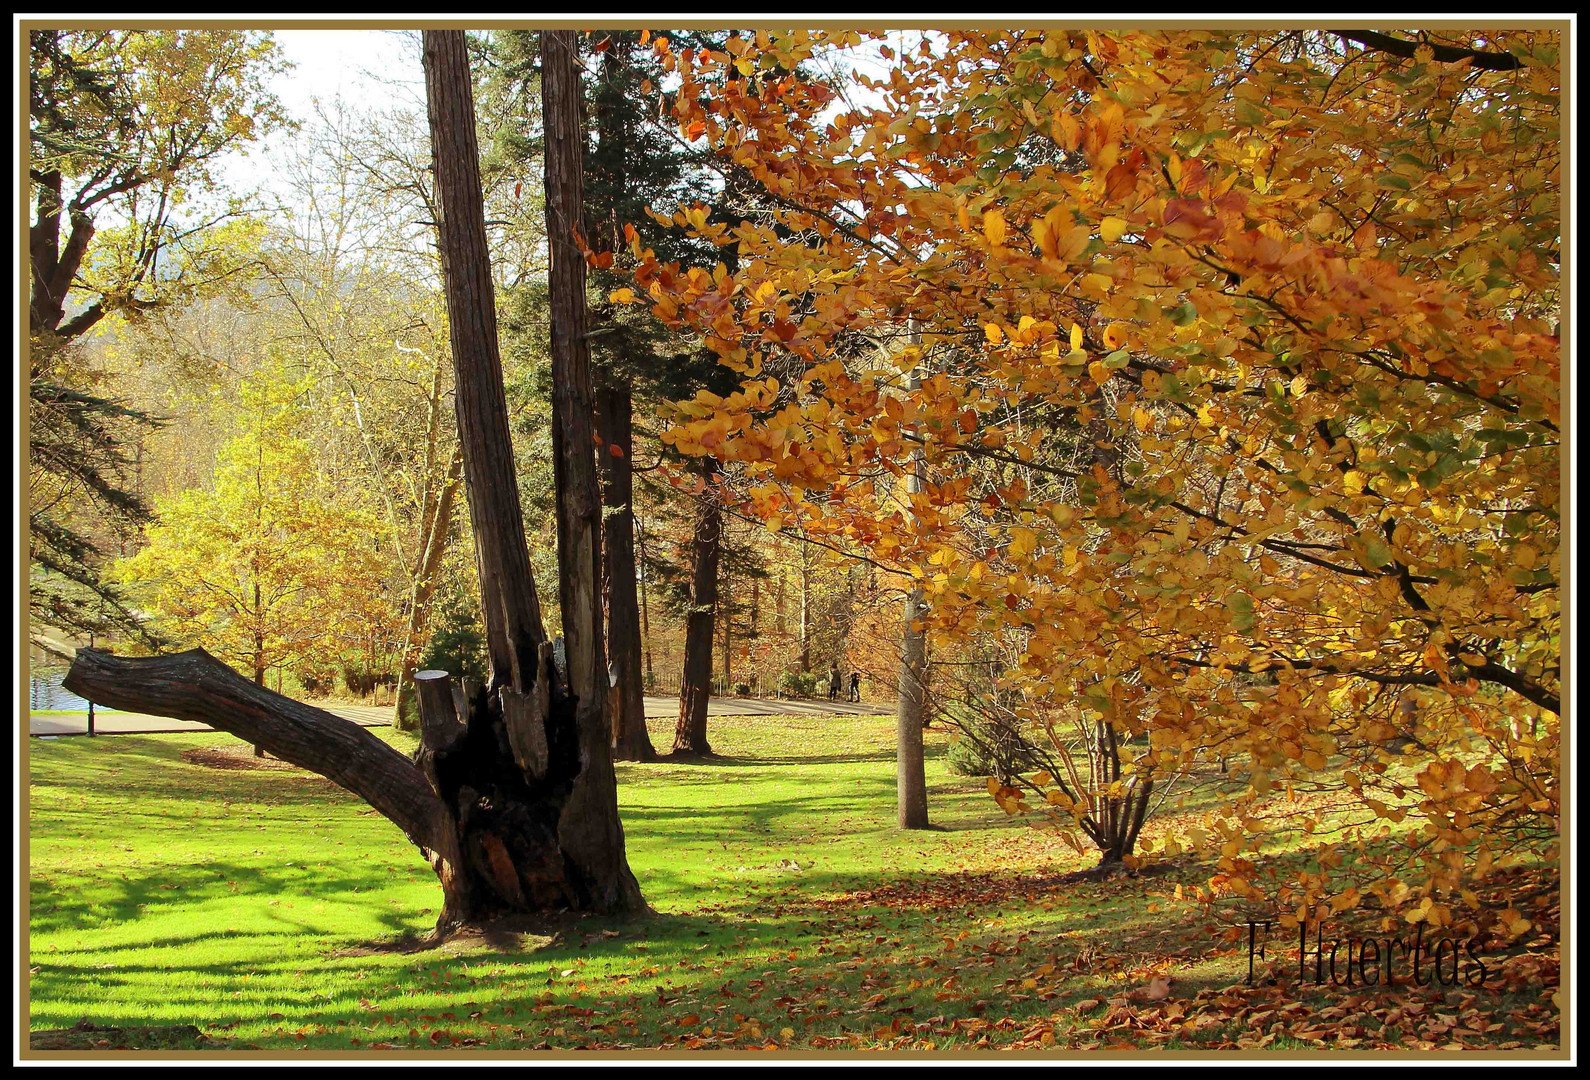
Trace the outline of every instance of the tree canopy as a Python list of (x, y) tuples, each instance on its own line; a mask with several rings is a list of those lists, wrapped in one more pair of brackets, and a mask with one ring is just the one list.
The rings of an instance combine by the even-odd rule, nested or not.
[[(701, 393), (678, 406), (672, 445), (744, 466), (743, 504), (769, 523), (859, 547), (923, 583), (933, 639), (952, 643), (990, 634), (1019, 642), (1020, 714), (1042, 724), (1080, 715), (1147, 739), (1099, 783), (1048, 773), (1032, 779), (1036, 805), (1069, 819), (1212, 754), (1241, 760), (1252, 783), (1205, 831), (1166, 842), (1217, 856), (1210, 896), (1265, 896), (1254, 854), (1272, 823), (1252, 815), (1253, 799), (1330, 772), (1370, 813), (1339, 839), (1365, 860), (1359, 884), (1440, 923), (1442, 892), (1528, 839), (1549, 843), (1558, 815), (1560, 42), (1555, 32), (1489, 34), (1446, 47), (1345, 32), (1018, 31), (899, 35), (756, 32), (715, 50), (654, 47), (682, 83), (673, 108), (681, 133), (756, 180), (769, 209), (731, 228), (681, 205), (673, 221), (730, 253), (713, 271), (667, 263), (632, 235), (636, 300), (673, 325), (693, 328), (743, 381), (734, 394)], [(1270, 884), (1288, 911), (1322, 899), (1351, 906), (1360, 890), (1333, 882), (1331, 856)], [(855, 63), (827, 82), (787, 74), (814, 57), (882, 57), (888, 73)], [(1425, 821), (1418, 844), (1386, 846), (1382, 828), (1412, 807)], [(1009, 811), (1030, 807), (1021, 789), (992, 785)], [(919, 491), (906, 492), (913, 450), (927, 466)]]

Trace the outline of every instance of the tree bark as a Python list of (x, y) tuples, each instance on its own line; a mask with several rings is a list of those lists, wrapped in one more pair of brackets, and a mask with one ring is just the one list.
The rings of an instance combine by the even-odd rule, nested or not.
[(583, 166), (585, 135), (581, 117), (579, 67), (575, 33), (566, 29), (541, 31), (542, 101), (545, 120), (544, 161), (546, 223), (551, 262), (549, 277), (551, 332), (554, 472), (557, 495), (559, 591), (570, 684), (576, 699), (579, 770), (558, 824), (558, 841), (573, 860), (592, 867), (603, 890), (598, 903), (607, 910), (644, 909), (639, 888), (627, 864), (622, 826), (618, 815), (610, 729), (605, 705), (609, 679), (602, 633), (601, 580), (602, 501), (596, 465), (593, 424), (594, 402), (586, 331), (585, 260), (574, 235), (584, 217)]
[(925, 777), (924, 721), (926, 714), (925, 659), (925, 633), (914, 624), (926, 608), (921, 589), (912, 589), (907, 598), (902, 636), (902, 658), (897, 709), (897, 796), (898, 826), (903, 829), (923, 829), (929, 826)]
[(494, 293), (484, 221), (470, 70), (462, 31), (437, 31), (424, 34), (424, 53), (436, 192), (440, 212), (439, 235), (455, 370), (455, 408), (464, 455), (467, 494), (479, 557), (482, 599), (494, 690), (506, 685), (522, 692), (535, 681), (536, 646), (545, 638), (525, 540), (525, 531), (518, 493), (498, 346)]
[(632, 387), (604, 371), (599, 390), (599, 414), (604, 452), (600, 453), (605, 472), (603, 569), (609, 628), (607, 638), (614, 759), (649, 762), (657, 757), (645, 723), (641, 659), (642, 650), (634, 536), (632, 451)]
[[(655, 682), (655, 678), (652, 657), (649, 616), (648, 583), (648, 576), (643, 574), (640, 583), (641, 627), (645, 668), (645, 687), (650, 688)], [(644, 572), (646, 564), (645, 534), (643, 522), (639, 515), (634, 513), (634, 506), (632, 501), (631, 510), (635, 525), (635, 535), (639, 546), (640, 566)]]
[(707, 737), (707, 710), (711, 687), (713, 644), (722, 525), (721, 510), (711, 486), (718, 473), (718, 462), (711, 457), (697, 461), (696, 470), (709, 485), (701, 498), (693, 542), (693, 568), (691, 597), (686, 619), (685, 655), (680, 694), (680, 710), (673, 747), (675, 754), (708, 755), (712, 753)]
[(811, 596), (811, 573), (809, 547), (801, 543), (801, 570), (799, 663), (801, 672), (809, 672), (811, 668)]

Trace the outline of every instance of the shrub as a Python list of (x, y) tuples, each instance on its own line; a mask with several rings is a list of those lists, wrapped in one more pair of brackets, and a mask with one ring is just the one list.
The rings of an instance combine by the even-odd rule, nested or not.
[(1010, 720), (979, 715), (964, 707), (947, 711), (946, 718), (955, 732), (945, 757), (951, 772), (961, 775), (998, 778), (1002, 782), (1009, 782), (1020, 774), (1041, 768), (1041, 756), (1020, 730)]
[(816, 695), (818, 686), (818, 674), (813, 672), (785, 672), (781, 677), (779, 685), (780, 690), (787, 696), (794, 697), (811, 697)]
[(417, 670), (435, 669), (447, 671), (457, 679), (470, 678), (484, 682), (487, 676), (488, 660), (484, 633), (477, 614), (459, 598), (454, 598), (439, 613), (431, 640), (417, 666)]

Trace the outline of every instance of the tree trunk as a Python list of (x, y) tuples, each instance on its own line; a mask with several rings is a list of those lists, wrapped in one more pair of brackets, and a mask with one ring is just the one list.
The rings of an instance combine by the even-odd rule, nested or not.
[[(727, 697), (732, 691), (732, 602), (725, 602), (722, 606), (722, 620), (717, 620), (721, 625), (723, 642), (722, 663), (723, 694)], [(721, 579), (718, 588), (718, 596), (733, 599), (732, 576), (728, 565), (720, 558)]]
[(484, 221), (470, 75), (463, 31), (435, 31), (423, 36), (436, 192), (440, 210), (439, 235), (455, 370), (455, 409), (464, 457), (468, 499), (477, 547), (483, 610), (494, 690), (506, 685), (522, 692), (534, 682), (537, 646), (545, 638), (525, 540), (498, 348), (494, 295)]
[[(542, 626), (518, 500), (496, 336), (494, 302), (485, 241), (470, 75), (463, 31), (425, 31), (424, 56), (456, 390), (455, 399), (491, 659), (489, 685), (456, 687), (444, 671), (415, 674), (423, 742), (412, 762), (354, 723), (263, 689), (201, 651), (134, 660), (81, 649), (65, 683), (97, 703), (207, 723), (325, 776), (367, 800), (418, 844), (438, 875), (444, 895), (437, 933), (504, 914), (566, 910), (624, 914), (646, 909), (625, 857), (605, 720), (597, 589), (596, 533), (601, 515), (591, 440), (589, 376), (576, 345), (583, 332), (582, 262), (567, 255), (571, 238), (554, 236), (553, 288), (556, 395), (561, 589), (572, 687), (559, 683)], [(548, 34), (545, 87), (548, 136), (549, 212), (577, 221), (579, 150), (577, 85), (571, 34)]]
[(680, 710), (673, 747), (673, 753), (707, 755), (712, 752), (706, 736), (708, 702), (710, 697), (718, 573), (721, 545), (721, 510), (711, 486), (718, 474), (718, 463), (713, 458), (702, 458), (695, 467), (709, 486), (701, 497), (693, 543), (694, 560), (691, 599), (686, 618), (685, 656), (680, 693)]
[(574, 235), (583, 218), (583, 162), (585, 135), (581, 118), (579, 64), (574, 30), (549, 30), (541, 32), (541, 51), (547, 236), (551, 258), (549, 277), (551, 332), (554, 473), (558, 498), (559, 588), (569, 679), (577, 704), (578, 773), (558, 824), (558, 840), (570, 859), (594, 869), (603, 890), (598, 903), (607, 910), (641, 910), (645, 905), (626, 858), (623, 832), (618, 813), (610, 731), (606, 709), (608, 675), (602, 631), (600, 584), (601, 578), (602, 502), (595, 455), (593, 422), (594, 404), (586, 330), (585, 261)]
[(1154, 778), (1140, 774), (1129, 781), (1121, 795), (1102, 794), (1122, 779), (1122, 741), (1112, 722), (1101, 717), (1086, 735), (1091, 789), (1094, 793), (1093, 807), (1080, 821), (1081, 828), (1092, 840), (1100, 853), (1100, 860), (1097, 870), (1107, 872), (1123, 864), (1132, 854), (1147, 816), (1156, 785)]
[(645, 722), (641, 659), (641, 634), (634, 541), (632, 450), (632, 388), (605, 371), (599, 381), (599, 412), (604, 448), (600, 455), (606, 475), (603, 564), (609, 630), (607, 640), (614, 756), (616, 760), (649, 761), (656, 757)]
[(649, 618), (648, 579), (649, 575), (645, 574), (646, 561), (645, 536), (643, 522), (639, 515), (634, 512), (634, 506), (632, 501), (631, 510), (635, 525), (635, 534), (639, 547), (640, 567), (643, 572), (640, 583), (641, 624), (644, 647), (645, 684), (648, 689), (655, 684)]
[[(898, 826), (903, 829), (925, 829), (929, 824), (926, 794), (924, 731), (926, 716), (926, 637), (918, 622), (926, 610), (923, 591), (914, 587), (907, 596), (902, 633), (902, 655), (897, 708), (897, 796)], [(912, 468), (907, 477), (906, 489), (909, 497), (922, 490), (924, 467), (922, 451), (918, 448), (912, 452)], [(908, 392), (916, 390), (919, 384), (917, 372), (913, 371), (908, 381)]]
[(902, 635), (902, 658), (897, 709), (897, 803), (899, 828), (922, 829), (929, 825), (925, 779), (924, 721), (926, 714), (925, 657), (925, 633), (913, 625), (926, 608), (921, 589), (913, 589), (907, 597)]
[(811, 618), (810, 614), (811, 600), (810, 593), (811, 581), (810, 555), (808, 546), (801, 543), (800, 641), (799, 662), (801, 672), (809, 672), (811, 668)]
[(422, 549), (411, 591), (409, 618), (394, 710), (393, 726), (401, 730), (418, 731), (418, 719), (413, 707), (415, 670), (424, 648), (425, 632), (429, 625), (430, 610), (444, 555), (450, 539), (453, 507), (462, 477), (462, 452), (454, 452), (441, 491), (432, 502), (431, 492), (426, 492), (427, 507), (422, 515)]

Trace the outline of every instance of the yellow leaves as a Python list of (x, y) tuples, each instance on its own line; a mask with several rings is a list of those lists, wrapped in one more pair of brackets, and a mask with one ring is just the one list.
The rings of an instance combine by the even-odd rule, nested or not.
[(1078, 350), (1083, 347), (1084, 337), (1084, 332), (1080, 324), (1073, 323), (1070, 332), (1070, 343), (1072, 350)]
[(1133, 408), (1132, 417), (1133, 423), (1138, 433), (1147, 432), (1153, 421), (1152, 415), (1146, 410), (1140, 407)]
[(1124, 219), (1114, 216), (1107, 216), (1100, 221), (1100, 237), (1107, 243), (1115, 243), (1126, 232), (1127, 223)]
[(1069, 151), (1075, 151), (1080, 143), (1082, 132), (1081, 124), (1071, 112), (1062, 110), (1056, 113), (1051, 122), (1051, 136), (1057, 144)]
[(627, 304), (634, 303), (636, 299), (635, 292), (631, 289), (626, 287), (614, 290), (609, 295), (609, 302), (616, 304)]
[(1528, 919), (1522, 916), (1516, 909), (1509, 907), (1501, 913), (1500, 920), (1510, 936), (1515, 939), (1521, 937), (1533, 927), (1533, 923)]
[(983, 213), (982, 226), (984, 235), (992, 247), (997, 248), (1004, 246), (1007, 234), (1007, 225), (1003, 213), (997, 209), (989, 209)]
[(1008, 551), (1013, 557), (1021, 558), (1031, 554), (1037, 548), (1038, 538), (1036, 532), (1029, 528), (1019, 527), (1012, 530), (1012, 536)]
[(1117, 321), (1107, 325), (1102, 335), (1102, 339), (1106, 348), (1112, 350), (1120, 349), (1126, 345), (1129, 339), (1130, 328), (1129, 324)]
[(1088, 366), (1088, 373), (1095, 383), (1102, 386), (1111, 378), (1112, 373), (1106, 365), (1099, 361), (1093, 361)]
[(1056, 206), (1032, 224), (1034, 238), (1044, 259), (1060, 263), (1073, 263), (1086, 248), (1091, 239), (1088, 225), (1076, 223), (1070, 211), (1063, 206)]
[(1004, 339), (1004, 334), (1001, 328), (995, 323), (987, 323), (984, 326), (985, 337), (989, 345), (995, 346), (1000, 345)]

